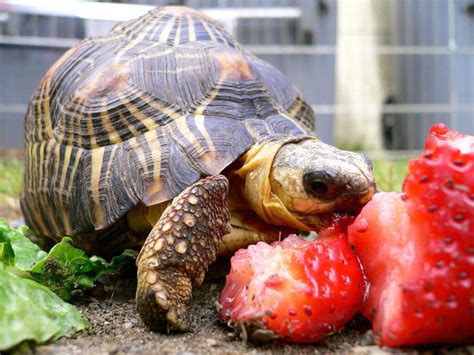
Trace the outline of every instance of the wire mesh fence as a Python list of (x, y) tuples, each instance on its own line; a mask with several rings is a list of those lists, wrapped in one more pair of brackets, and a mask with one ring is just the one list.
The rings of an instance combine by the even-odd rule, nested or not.
[(441, 121), (459, 130), (474, 134), (474, 1), (470, 0), (251, 0), (123, 1), (119, 4), (82, 2), (7, 0), (0, 3), (0, 147), (22, 147), (22, 120), (29, 97), (47, 68), (69, 47), (86, 36), (103, 34), (117, 21), (140, 15), (155, 5), (185, 5), (202, 9), (218, 20), (250, 51), (278, 67), (299, 87), (315, 111), (318, 119), (317, 134), (327, 141), (349, 149), (360, 149), (381, 152), (403, 152), (420, 149), (431, 124)]

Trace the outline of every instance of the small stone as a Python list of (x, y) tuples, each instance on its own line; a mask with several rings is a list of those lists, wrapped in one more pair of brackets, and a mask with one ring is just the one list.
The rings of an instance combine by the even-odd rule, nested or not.
[(123, 328), (125, 329), (129, 329), (133, 327), (133, 324), (131, 322), (127, 322), (123, 324)]
[(218, 344), (217, 340), (210, 338), (206, 340), (207, 346), (213, 347), (217, 345)]
[(376, 345), (373, 345), (369, 346), (356, 346), (351, 349), (352, 354), (362, 354), (366, 355), (372, 354), (383, 355), (388, 354), (386, 355), (393, 354), (391, 351), (387, 351), (380, 348), (380, 347)]

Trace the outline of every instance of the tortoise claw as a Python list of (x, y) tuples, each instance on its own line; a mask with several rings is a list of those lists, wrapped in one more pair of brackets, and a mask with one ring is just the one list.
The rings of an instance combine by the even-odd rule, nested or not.
[[(139, 281), (139, 286), (137, 289), (137, 308), (141, 317), (144, 322), (150, 329), (164, 333), (168, 333), (171, 331), (185, 331), (189, 329), (188, 309), (192, 291), (192, 285), (189, 277), (176, 275), (174, 272), (170, 274), (174, 277), (173, 281), (160, 280), (153, 284), (147, 284)], [(168, 291), (167, 288), (171, 286), (178, 288)]]
[(156, 292), (154, 296), (155, 296), (155, 301), (157, 306), (163, 310), (166, 311), (168, 311), (170, 307), (169, 306), (167, 295), (163, 292)]

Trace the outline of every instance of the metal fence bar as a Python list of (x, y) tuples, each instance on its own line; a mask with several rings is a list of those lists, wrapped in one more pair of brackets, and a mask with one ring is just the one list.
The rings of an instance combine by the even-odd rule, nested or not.
[[(382, 113), (403, 114), (415, 114), (432, 113), (451, 114), (451, 107), (450, 102), (446, 104), (391, 104), (385, 105), (381, 108)], [(310, 105), (316, 114), (347, 114), (358, 110), (365, 111), (372, 108), (371, 106), (363, 105), (365, 106), (353, 107), (349, 110), (343, 107), (334, 105)], [(26, 112), (27, 106), (26, 104), (10, 104), (0, 103), (0, 113), (18, 113), (22, 114)], [(473, 106), (469, 104), (457, 105), (457, 112), (472, 112)]]
[(0, 45), (14, 45), (21, 46), (38, 47), (61, 48), (65, 50), (75, 45), (80, 41), (79, 39), (69, 38), (42, 37), (23, 36), (0, 35)]
[[(457, 54), (470, 55), (474, 55), (474, 47), (457, 47), (453, 50), (452, 48), (444, 46), (379, 46), (372, 48), (361, 48), (359, 53), (364, 54), (397, 55), (452, 55), (454, 50)], [(264, 54), (311, 55), (332, 55), (337, 54), (337, 47), (333, 46), (318, 46), (296, 45), (265, 45), (255, 46), (249, 45), (244, 48), (255, 54)], [(22, 36), (0, 35), (0, 44), (9, 45), (61, 48), (67, 49), (78, 43), (81, 39), (48, 37)]]
[[(450, 103), (444, 104), (391, 104), (383, 105), (380, 109), (382, 114), (415, 114), (432, 113), (451, 114), (452, 109)], [(335, 105), (311, 105), (311, 106), (316, 114), (348, 114), (357, 111), (361, 111), (365, 112), (372, 109), (379, 108), (379, 105), (367, 105), (353, 106), (349, 109)], [(473, 106), (469, 104), (457, 105), (457, 112), (472, 112)]]
[(0, 11), (11, 12), (17, 12), (34, 15), (53, 16), (60, 16), (74, 18), (93, 19), (97, 20), (118, 21), (122, 21), (137, 17), (142, 15), (153, 8), (153, 6), (147, 5), (125, 4), (104, 3), (92, 2), (67, 2), (59, 0), (38, 1), (30, 0), (4, 0), (0, 2)]
[[(11, 12), (20, 12), (25, 14), (79, 18), (95, 20), (116, 21), (124, 21), (141, 16), (155, 7), (150, 5), (106, 3), (82, 1), (78, 2), (67, 2), (59, 0), (38, 1), (30, 0), (3, 0), (0, 4), (0, 11)], [(301, 9), (294, 7), (226, 7), (224, 8), (202, 8), (199, 10), (212, 17), (224, 20), (229, 19), (250, 18), (254, 19), (263, 18), (267, 19), (272, 18), (299, 18), (301, 15)]]
[(455, 128), (457, 124), (457, 114), (456, 110), (457, 94), (456, 65), (456, 61), (455, 54), (456, 50), (455, 17), (455, 0), (449, 0), (448, 9), (448, 25), (449, 41), (448, 45), (450, 50), (449, 59), (450, 85), (450, 93), (449, 97), (450, 101), (451, 113), (450, 125)]
[[(422, 46), (416, 45), (402, 46), (383, 45), (375, 47), (366, 47), (358, 49), (360, 54), (370, 54), (375, 53), (383, 55), (450, 55), (452, 50), (447, 46)], [(256, 54), (337, 54), (337, 46), (329, 46), (287, 45), (266, 45), (252, 46), (247, 45), (246, 49)], [(474, 54), (474, 47), (457, 47), (455, 52), (462, 54)]]
[(410, 159), (414, 157), (419, 156), (422, 152), (422, 150), (391, 150), (373, 151), (367, 150), (362, 152), (372, 160), (388, 160), (392, 161), (395, 160)]

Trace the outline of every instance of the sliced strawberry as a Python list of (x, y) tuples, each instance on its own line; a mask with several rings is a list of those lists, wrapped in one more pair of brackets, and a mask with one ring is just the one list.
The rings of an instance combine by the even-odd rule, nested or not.
[(226, 284), (219, 301), (222, 306), (221, 316), (232, 323), (237, 330), (247, 332), (250, 337), (257, 337), (263, 335), (280, 338), (293, 342), (315, 342), (327, 334), (338, 330), (353, 316), (360, 306), (364, 291), (365, 285), (358, 261), (347, 242), (345, 234), (341, 234), (339, 227), (333, 227), (334, 233), (326, 232), (325, 237), (314, 242), (307, 242), (293, 234), (281, 242), (276, 242), (271, 245), (261, 242), (238, 251), (231, 260), (231, 271), (227, 277)]
[(411, 222), (406, 210), (406, 206), (399, 193), (376, 193), (373, 198), (363, 209), (352, 226), (349, 227), (349, 242), (353, 244), (356, 252), (362, 264), (365, 275), (369, 283), (369, 291), (361, 312), (372, 321), (374, 332), (381, 335), (380, 343), (384, 345), (399, 345), (396, 341), (400, 334), (393, 334), (393, 327), (398, 328), (404, 318), (402, 312), (402, 283), (412, 274), (417, 274), (421, 271), (415, 267), (416, 251), (415, 241), (410, 240), (417, 232)]
[(467, 152), (461, 152), (474, 137), (463, 135), (435, 126), (431, 131), (427, 144), (430, 148), (420, 157), (409, 162), (409, 174), (404, 184), (404, 195), (392, 193), (379, 193), (365, 206), (353, 225), (349, 226), (349, 241), (354, 245), (370, 285), (367, 299), (363, 307), (363, 313), (373, 321), (374, 331), (380, 335), (380, 343), (389, 346), (411, 345), (425, 343), (460, 343), (472, 341), (474, 337), (474, 291), (472, 285), (474, 274), (474, 148)]
[(459, 149), (463, 153), (468, 153), (474, 151), (474, 136), (462, 134), (462, 133), (449, 129), (446, 125), (440, 123), (432, 126), (429, 133), (425, 146), (426, 150), (432, 149), (436, 147), (441, 145), (448, 144), (454, 147)]

